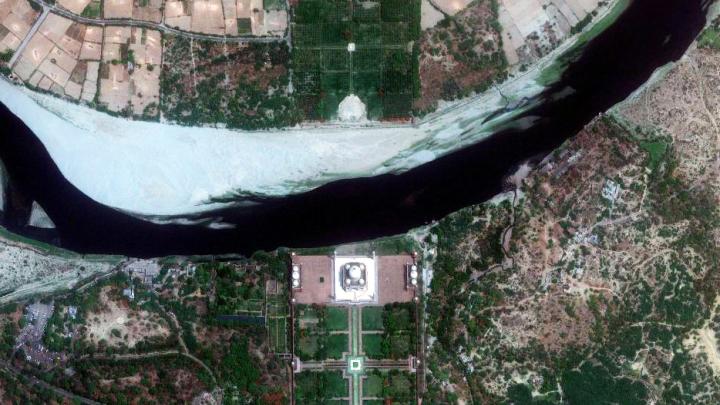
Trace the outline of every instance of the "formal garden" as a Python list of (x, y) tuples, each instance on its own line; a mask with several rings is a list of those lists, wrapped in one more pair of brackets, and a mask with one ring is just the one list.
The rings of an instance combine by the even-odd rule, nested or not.
[(367, 375), (363, 381), (363, 404), (367, 405), (372, 404), (380, 405), (389, 403), (396, 404), (413, 404), (415, 400), (416, 383), (415, 379), (415, 375), (405, 371), (394, 370), (386, 371), (372, 370), (367, 372)]
[(298, 305), (296, 309), (296, 353), (302, 361), (331, 359), (338, 360), (342, 358), (344, 353), (349, 352), (348, 313), (348, 307), (341, 307), (310, 305)]
[[(365, 103), (369, 119), (407, 117), (411, 112), (413, 100), (419, 90), (417, 52), (411, 44), (420, 37), (420, 0), (409, 0), (350, 1), (344, 0), (301, 0), (294, 8), (292, 65), (294, 90), (300, 106), (304, 106), (306, 118), (321, 120), (331, 119), (336, 116), (339, 105), (348, 94), (356, 94)], [(348, 47), (352, 42), (354, 49)]]
[(395, 303), (384, 306), (362, 307), (362, 343), (363, 351), (369, 359), (405, 359), (414, 354), (416, 341), (416, 324), (414, 303)]
[(349, 391), (349, 381), (343, 377), (342, 372), (338, 371), (305, 371), (296, 375), (295, 396), (297, 404), (348, 404), (347, 398)]

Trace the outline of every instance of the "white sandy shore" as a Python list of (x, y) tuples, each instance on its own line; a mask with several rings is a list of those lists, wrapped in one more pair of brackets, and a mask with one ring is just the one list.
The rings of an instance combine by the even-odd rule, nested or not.
[[(24, 121), (42, 142), (66, 178), (91, 198), (106, 205), (140, 215), (177, 215), (202, 211), (223, 206), (217, 203), (207, 204), (208, 198), (240, 193), (267, 195), (281, 195), (305, 191), (336, 179), (376, 174), (410, 168), (434, 159), (440, 155), (475, 142), (488, 134), (484, 129), (497, 123), (497, 119), (483, 125), (479, 124), (487, 114), (505, 104), (496, 90), (472, 101), (451, 105), (442, 116), (434, 115), (418, 126), (306, 128), (276, 131), (246, 132), (212, 128), (197, 128), (157, 123), (130, 121), (115, 117), (47, 95), (39, 94), (0, 80), (0, 101)], [(524, 81), (523, 96), (531, 96), (542, 90), (531, 81)]]
[(37, 202), (33, 202), (32, 207), (31, 214), (28, 223), (29, 226), (37, 227), (38, 228), (51, 229), (55, 228), (55, 224), (53, 222), (49, 217), (45, 211)]
[(14, 301), (34, 295), (69, 290), (77, 286), (79, 282), (97, 275), (109, 272), (120, 263), (122, 257), (116, 256), (112, 257), (84, 256), (61, 250), (50, 251), (12, 239), (4, 229), (0, 228), (0, 293), (0, 304)]

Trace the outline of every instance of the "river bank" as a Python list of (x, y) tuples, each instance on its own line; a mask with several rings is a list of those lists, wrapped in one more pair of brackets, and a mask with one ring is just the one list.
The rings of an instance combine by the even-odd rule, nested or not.
[[(427, 126), (439, 125), (436, 133), (424, 133), (429, 148), (412, 149), (409, 155), (398, 155), (403, 162), (413, 155), (427, 155), (427, 161), (405, 170), (386, 163), (371, 177), (355, 177), (315, 184), (309, 191), (287, 195), (238, 194), (238, 199), (231, 195), (223, 203), (226, 208), (204, 212), (154, 218), (165, 224), (158, 225), (100, 203), (74, 184), (40, 141), (14, 115), (0, 141), (0, 154), (17, 183), (25, 185), (28, 194), (44, 208), (55, 223), (65, 246), (84, 252), (110, 252), (145, 257), (170, 255), (237, 252), (250, 254), (259, 249), (271, 250), (279, 246), (311, 247), (332, 245), (401, 233), (440, 218), (463, 207), (487, 200), (507, 189), (505, 179), (524, 163), (538, 161), (578, 132), (595, 117), (624, 99), (649, 79), (656, 69), (682, 56), (705, 24), (705, 4), (701, 1), (661, 0), (662, 4), (648, 0), (636, 0), (607, 30), (590, 41), (565, 70), (559, 81), (533, 99), (518, 101), (516, 110), (502, 110), (485, 123), (472, 106), (463, 105), (441, 117), (428, 117)], [(130, 159), (133, 153), (142, 153), (127, 140), (130, 135), (120, 133), (106, 149), (125, 144), (115, 155)], [(156, 183), (140, 178), (127, 184), (152, 196)], [(260, 161), (258, 168), (276, 173), (297, 174), (284, 168), (270, 167), (276, 160)], [(113, 188), (103, 173), (81, 173), (96, 180), (102, 187)], [(427, 153), (463, 143), (468, 145), (433, 158)], [(187, 179), (180, 178), (172, 185), (186, 190)], [(172, 162), (172, 168), (183, 166), (193, 162)], [(227, 147), (210, 158), (228, 153)], [(290, 180), (281, 186), (288, 188), (295, 186)], [(147, 172), (146, 178), (158, 178), (153, 172)], [(54, 134), (57, 143), (63, 139), (62, 134)], [(310, 151), (314, 145), (306, 142), (304, 147)], [(163, 150), (155, 150), (158, 155), (169, 154)], [(492, 134), (482, 133), (491, 126)], [(86, 167), (90, 172), (101, 168)], [(195, 159), (208, 158), (198, 154)]]
[[(197, 213), (230, 206), (234, 200), (242, 198), (274, 197), (305, 192), (335, 180), (404, 172), (480, 141), (529, 108), (546, 87), (537, 84), (550, 66), (582, 36), (575, 36), (523, 73), (516, 72), (510, 79), (489, 91), (464, 100), (445, 104), (437, 111), (414, 124), (387, 127), (374, 124), (350, 125), (346, 124), (312, 125), (273, 131), (246, 132), (214, 128), (194, 128), (162, 123), (129, 121), (0, 81), (0, 101), (25, 122), (46, 148), (64, 176), (84, 193), (97, 202), (145, 218)], [(603, 21), (602, 15), (594, 23)]]

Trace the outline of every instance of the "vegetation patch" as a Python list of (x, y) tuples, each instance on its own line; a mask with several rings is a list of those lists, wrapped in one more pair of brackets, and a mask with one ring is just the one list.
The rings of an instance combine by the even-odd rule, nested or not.
[(365, 355), (371, 359), (382, 359), (384, 355), (383, 344), (384, 340), (383, 335), (379, 334), (363, 334), (362, 339), (363, 351)]
[(327, 337), (326, 342), (326, 354), (327, 358), (332, 359), (340, 359), (343, 357), (343, 353), (349, 352), (348, 339), (348, 334), (332, 334)]
[(348, 331), (348, 307), (343, 307), (329, 306), (326, 311), (326, 319), (325, 319), (327, 330), (332, 331)]
[(302, 119), (302, 114), (288, 89), (289, 81), (288, 69), (289, 52), (285, 42), (237, 44), (223, 44), (206, 41), (191, 41), (187, 38), (166, 35), (163, 39), (163, 68), (161, 76), (161, 109), (167, 119), (186, 125), (217, 125), (250, 130), (293, 126)]
[(716, 19), (711, 25), (702, 32), (698, 39), (698, 47), (700, 48), (709, 49), (717, 51), (720, 50), (720, 19)]
[(326, 401), (338, 398), (343, 398), (348, 396), (349, 384), (348, 380), (344, 379), (341, 372), (335, 371), (326, 371), (320, 372), (304, 371), (296, 375), (295, 393), (298, 403), (326, 403)]
[[(417, 64), (413, 62), (412, 43), (419, 38), (420, 0), (398, 2), (394, 0), (369, 1), (302, 0), (294, 7), (293, 40), (293, 53), (294, 83), (299, 104), (303, 104), (306, 119), (323, 120), (331, 119), (336, 116), (339, 103), (349, 94), (357, 94), (365, 105), (370, 119), (406, 117), (411, 113), (412, 103), (415, 96), (414, 85), (417, 81)], [(354, 43), (354, 51), (350, 52), (347, 46)]]
[(375, 331), (383, 329), (383, 316), (384, 308), (377, 306), (366, 306), (361, 308), (362, 314), (362, 331)]

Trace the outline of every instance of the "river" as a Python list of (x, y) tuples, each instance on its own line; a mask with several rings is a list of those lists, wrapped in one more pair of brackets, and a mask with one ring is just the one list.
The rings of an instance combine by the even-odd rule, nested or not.
[[(541, 94), (541, 102), (517, 118), (518, 122), (533, 122), (529, 125), (510, 126), (473, 145), (402, 173), (337, 181), (298, 195), (254, 200), (252, 204), (219, 210), (187, 219), (219, 218), (235, 227), (231, 229), (212, 229), (203, 225), (157, 225), (97, 203), (86, 196), (64, 178), (42, 144), (27, 127), (3, 105), (1, 109), (0, 156), (15, 187), (30, 199), (40, 203), (57, 227), (61, 246), (83, 253), (107, 253), (143, 257), (183, 254), (251, 253), (259, 249), (269, 250), (282, 246), (305, 247), (330, 245), (402, 233), (442, 217), (461, 208), (488, 200), (503, 190), (505, 178), (524, 162), (539, 160), (578, 132), (596, 116), (624, 99), (649, 79), (654, 70), (681, 57), (705, 24), (708, 0), (634, 0), (614, 24), (589, 43), (558, 81)], [(6, 226), (22, 233), (23, 227), (11, 220)]]

